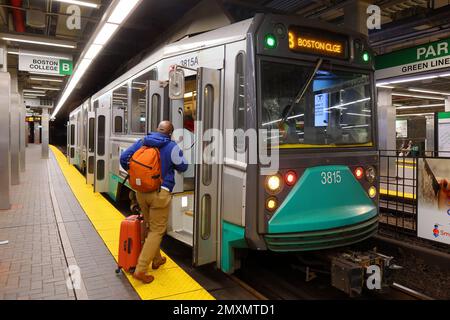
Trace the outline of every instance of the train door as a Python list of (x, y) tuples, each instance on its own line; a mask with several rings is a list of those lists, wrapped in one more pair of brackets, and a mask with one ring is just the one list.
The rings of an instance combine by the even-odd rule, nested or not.
[(147, 99), (148, 103), (147, 118), (147, 132), (153, 132), (157, 130), (158, 125), (161, 120), (168, 119), (168, 88), (159, 81), (153, 80), (148, 80), (148, 95)]
[[(69, 154), (69, 163), (73, 165), (75, 164), (76, 154), (76, 149), (77, 129), (77, 119), (76, 115), (70, 118), (69, 123), (69, 133), (70, 131), (69, 138), (70, 138), (69, 143), (68, 156)], [(36, 138), (35, 136), (35, 140), (36, 142)]]
[(94, 192), (108, 192), (108, 186), (109, 156), (109, 144), (110, 130), (111, 96), (107, 95), (100, 98), (100, 107), (95, 110), (95, 159), (94, 182)]
[[(67, 121), (66, 128), (67, 133), (66, 150), (66, 157), (68, 162), (70, 163), (70, 138), (71, 140), (70, 133), (70, 121)], [(28, 127), (28, 143), (30, 143), (30, 127), (28, 122), (27, 121)]]
[(202, 125), (197, 125), (194, 130), (195, 141), (202, 142), (197, 145), (197, 154), (195, 168), (195, 190), (194, 213), (193, 258), (193, 262), (194, 266), (198, 266), (213, 262), (217, 260), (217, 247), (218, 242), (217, 235), (217, 224), (220, 220), (219, 213), (219, 190), (220, 166), (217, 160), (221, 153), (220, 149), (216, 149), (211, 153), (211, 145), (215, 139), (211, 139), (205, 132), (211, 132), (210, 129), (220, 129), (220, 71), (206, 68), (199, 68), (198, 71), (196, 114), (197, 120)]
[(87, 183), (91, 185), (94, 184), (95, 152), (95, 118), (96, 120), (95, 112), (90, 111), (88, 112), (87, 131), (87, 154), (86, 173), (86, 177)]

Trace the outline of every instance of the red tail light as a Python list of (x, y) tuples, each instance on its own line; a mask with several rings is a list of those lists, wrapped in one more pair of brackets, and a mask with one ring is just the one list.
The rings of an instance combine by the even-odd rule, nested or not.
[(359, 167), (355, 169), (354, 173), (356, 177), (358, 180), (362, 178), (364, 175), (364, 171), (362, 167)]
[(288, 171), (285, 176), (285, 182), (288, 186), (292, 186), (296, 183), (297, 179), (297, 175), (295, 171)]

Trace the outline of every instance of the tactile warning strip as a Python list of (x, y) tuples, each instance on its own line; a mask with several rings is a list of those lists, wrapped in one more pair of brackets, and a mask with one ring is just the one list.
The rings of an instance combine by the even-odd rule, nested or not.
[[(74, 167), (67, 163), (66, 157), (55, 146), (50, 146), (53, 153), (72, 191), (100, 236), (117, 262), (117, 257), (120, 223), (124, 219), (121, 213), (99, 193), (94, 193), (92, 186), (87, 184), (83, 175)], [(150, 284), (144, 284), (132, 278), (130, 274), (125, 273), (128, 279), (142, 300), (158, 299), (172, 300), (213, 300), (214, 298), (199, 284), (191, 277), (169, 257), (167, 263), (155, 271), (150, 269), (149, 271), (156, 279)]]

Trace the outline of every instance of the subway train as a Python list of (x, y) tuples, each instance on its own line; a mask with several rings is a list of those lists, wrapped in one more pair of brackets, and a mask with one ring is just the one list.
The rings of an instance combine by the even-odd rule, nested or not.
[(340, 27), (291, 16), (271, 14), (256, 14), (253, 18), (162, 45), (137, 65), (96, 93), (70, 114), (67, 126), (67, 159), (85, 174), (87, 183), (93, 185), (95, 192), (101, 192), (116, 200), (133, 192), (128, 183), (123, 183), (127, 173), (119, 164), (120, 154), (134, 142), (155, 129), (161, 120), (170, 119), (176, 129), (172, 138), (178, 143), (190, 165), (187, 173), (177, 173), (167, 234), (193, 247), (193, 265), (198, 266), (214, 262), (223, 272), (232, 273), (240, 266), (238, 250), (269, 250), (277, 252), (319, 251), (358, 243), (375, 235), (378, 227), (378, 165), (376, 112), (373, 56), (366, 36)]

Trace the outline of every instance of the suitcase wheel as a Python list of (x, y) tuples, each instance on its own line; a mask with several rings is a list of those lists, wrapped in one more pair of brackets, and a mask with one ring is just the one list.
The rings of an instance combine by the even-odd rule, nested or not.
[(120, 274), (121, 270), (121, 269), (119, 266), (115, 271), (116, 274)]

